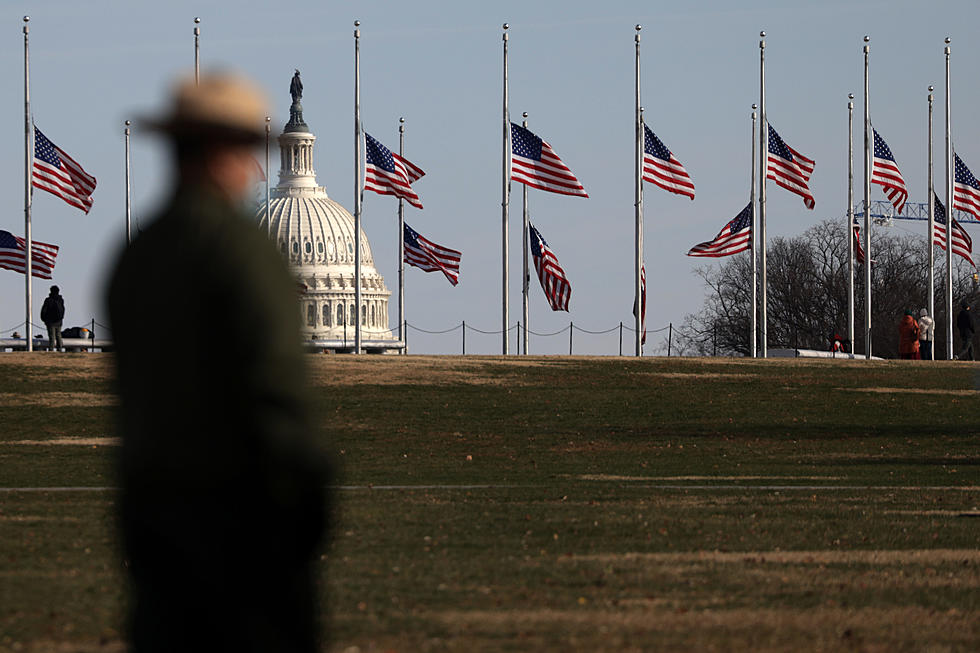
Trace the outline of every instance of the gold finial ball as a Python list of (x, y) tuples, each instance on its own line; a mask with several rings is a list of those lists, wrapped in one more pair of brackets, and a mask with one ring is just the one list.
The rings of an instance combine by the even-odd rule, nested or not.
[(266, 123), (270, 123), (271, 121), (271, 117), (267, 115), (265, 119)]
[(951, 43), (951, 39), (950, 37), (946, 37), (945, 40), (945, 42), (947, 45)]
[(30, 21), (30, 17), (29, 15), (25, 15), (23, 18), (23, 22), (27, 23), (28, 22)]
[(635, 29), (637, 32), (641, 31), (642, 27), (642, 25), (638, 24), (635, 25)]
[(934, 90), (934, 87), (935, 86), (931, 85), (928, 88), (928, 90), (931, 94)]
[(125, 124), (127, 127), (131, 125), (131, 121), (129, 120), (125, 120)]
[(197, 24), (198, 24), (201, 22), (201, 18), (199, 17), (195, 17), (194, 19), (194, 23)]
[(527, 118), (529, 114), (526, 111), (522, 113), (523, 118)]
[(357, 27), (359, 27), (361, 23), (359, 20), (355, 20), (354, 22), (354, 26)]
[(870, 40), (870, 36), (866, 35), (865, 35), (863, 40), (864, 40), (865, 43), (868, 43)]
[(405, 118), (404, 117), (400, 117), (399, 119), (399, 123), (403, 123), (405, 122)]
[(753, 103), (751, 106), (752, 110), (757, 110), (758, 106), (756, 103)]
[(853, 93), (849, 93), (848, 95), (848, 99), (851, 100), (855, 99), (854, 98), (854, 94)]
[(760, 37), (764, 38), (766, 36), (766, 32), (764, 31), (760, 31)]
[(503, 23), (502, 27), (504, 30), (508, 30), (509, 28), (509, 23)]

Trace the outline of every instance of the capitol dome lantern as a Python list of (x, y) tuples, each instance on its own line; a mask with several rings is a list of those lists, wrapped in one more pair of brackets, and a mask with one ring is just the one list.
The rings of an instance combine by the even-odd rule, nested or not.
[(388, 301), (390, 294), (381, 275), (375, 268), (370, 245), (362, 229), (360, 234), (361, 252), (361, 310), (355, 308), (354, 235), (354, 218), (343, 206), (329, 198), (324, 187), (318, 185), (313, 165), (313, 150), (316, 138), (303, 118), (301, 81), (297, 70), (290, 87), (293, 98), (289, 120), (278, 138), (281, 164), (278, 183), (271, 191), (269, 212), (262, 204), (257, 211), (258, 222), (286, 257), (301, 289), (300, 299), (303, 338), (316, 346), (335, 351), (349, 351), (353, 349), (355, 338), (355, 320), (360, 319), (363, 350), (379, 352), (401, 348), (388, 326)]

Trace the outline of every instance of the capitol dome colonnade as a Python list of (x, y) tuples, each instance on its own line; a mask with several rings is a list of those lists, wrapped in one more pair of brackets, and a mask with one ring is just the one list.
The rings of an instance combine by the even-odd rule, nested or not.
[(293, 98), (289, 120), (278, 139), (280, 152), (279, 182), (271, 191), (269, 212), (263, 203), (258, 209), (257, 220), (286, 258), (297, 280), (304, 340), (317, 349), (348, 352), (354, 350), (356, 320), (360, 319), (363, 351), (382, 352), (401, 349), (403, 345), (393, 335), (389, 327), (388, 304), (390, 293), (375, 266), (370, 246), (365, 234), (361, 230), (361, 304), (359, 312), (355, 304), (354, 218), (343, 206), (329, 198), (324, 187), (318, 185), (313, 164), (313, 150), (316, 137), (305, 122), (301, 103), (302, 87), (297, 70), (290, 88)]

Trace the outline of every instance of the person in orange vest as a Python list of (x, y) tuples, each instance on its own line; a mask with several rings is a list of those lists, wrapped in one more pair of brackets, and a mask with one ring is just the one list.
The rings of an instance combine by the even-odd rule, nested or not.
[(919, 359), (919, 327), (913, 315), (913, 311), (906, 311), (899, 325), (899, 355), (901, 359)]

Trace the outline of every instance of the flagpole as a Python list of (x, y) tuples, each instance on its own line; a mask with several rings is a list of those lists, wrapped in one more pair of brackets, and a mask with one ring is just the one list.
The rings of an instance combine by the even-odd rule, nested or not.
[(502, 112), (503, 116), (502, 155), (502, 355), (509, 355), (509, 299), (508, 295), (509, 277), (509, 253), (508, 244), (509, 232), (508, 228), (510, 193), (510, 157), (511, 153), (509, 140), (510, 134), (508, 84), (508, 36), (509, 23), (504, 23), (502, 27), (504, 31), (502, 36), (503, 44), (503, 93)]
[(945, 41), (946, 45), (944, 50), (946, 66), (945, 76), (946, 84), (946, 137), (946, 213), (947, 217), (946, 232), (946, 296), (947, 318), (947, 359), (952, 360), (954, 355), (953, 342), (953, 319), (954, 314), (952, 286), (952, 253), (951, 240), (953, 228), (953, 209), (952, 205), (953, 185), (953, 174), (952, 167), (953, 151), (951, 137), (950, 80), (950, 38), (946, 37)]
[(199, 84), (200, 78), (200, 54), (199, 50), (200, 30), (199, 25), (201, 21), (200, 17), (195, 17), (194, 20), (195, 26), (193, 31), (194, 37), (194, 53), (195, 84)]
[[(405, 316), (404, 307), (405, 295), (404, 272), (404, 200), (399, 196), (398, 205), (398, 279), (399, 286), (398, 309), (398, 338), (402, 345), (401, 353), (406, 354), (404, 327)], [(404, 158), (404, 125), (405, 121), (404, 117), (399, 117), (399, 156)]]
[(766, 109), (765, 76), (765, 31), (760, 31), (760, 52), (760, 110), (761, 126), (759, 136), (759, 224), (761, 246), (761, 293), (760, 320), (761, 330), (760, 337), (762, 358), (768, 357), (767, 302), (767, 263), (766, 208), (766, 185), (768, 154), (768, 123)]
[(871, 328), (872, 276), (871, 224), (870, 205), (872, 163), (871, 144), (872, 135), (870, 114), (869, 81), (869, 67), (870, 37), (865, 35), (864, 40), (864, 123), (864, 192), (865, 288), (865, 358), (870, 360), (872, 356)]
[(848, 93), (848, 174), (847, 209), (847, 223), (846, 230), (848, 242), (848, 340), (851, 354), (854, 355), (855, 317), (855, 245), (854, 222), (854, 170), (853, 121), (854, 97), (853, 93)]
[(359, 44), (360, 32), (359, 28), (360, 20), (354, 21), (355, 59), (354, 128), (355, 144), (354, 199), (354, 234), (355, 240), (354, 249), (355, 319), (355, 354), (361, 354), (361, 245), (360, 241), (361, 221), (361, 171), (360, 148), (361, 131), (360, 110)]
[(26, 350), (29, 352), (33, 351), (33, 339), (31, 334), (32, 300), (32, 233), (31, 229), (33, 152), (32, 151), (33, 127), (30, 104), (29, 44), (29, 16), (23, 16), (24, 50), (24, 87), (25, 109), (25, 239), (26, 243), (25, 262), (25, 282), (26, 290), (25, 294), (26, 312), (25, 324)]
[(266, 115), (265, 136), (266, 134), (265, 149), (266, 160), (265, 173), (265, 188), (266, 208), (267, 230), (267, 236), (271, 236), (271, 202), (270, 179), (271, 171), (270, 148), (271, 126), (271, 117)]
[(758, 118), (756, 111), (760, 105), (752, 104), (752, 181), (749, 185), (749, 203), (752, 207), (752, 317), (749, 321), (749, 355), (754, 359), (758, 354), (758, 330), (759, 326), (755, 319), (759, 310), (758, 286), (759, 280), (759, 260), (756, 255), (759, 245), (755, 215), (755, 159), (756, 155), (755, 138), (756, 122)]
[[(529, 322), (529, 227), (528, 189), (526, 184), (523, 184), (522, 192), (523, 202), (523, 265), (522, 288), (522, 312), (523, 326), (522, 330), (523, 342), (523, 352), (525, 356), (528, 354)], [(523, 111), (523, 127), (527, 129), (528, 125), (527, 119), (528, 113)]]
[[(929, 315), (935, 322), (935, 254), (934, 250), (935, 214), (934, 165), (933, 109), (934, 97), (933, 93), (934, 87), (930, 84), (928, 99), (928, 226), (928, 263), (929, 267), (928, 288), (928, 307)], [(929, 340), (929, 345), (932, 350), (930, 354), (930, 360), (935, 360), (934, 338)]]
[(637, 23), (635, 30), (635, 113), (636, 117), (635, 132), (635, 241), (634, 249), (635, 261), (634, 279), (635, 305), (635, 356), (642, 356), (642, 321), (643, 315), (641, 277), (643, 262), (643, 199), (642, 176), (643, 148), (645, 137), (641, 103), (640, 50), (641, 32), (642, 26)]
[(131, 234), (131, 159), (130, 140), (131, 128), (130, 130), (131, 120), (125, 120), (125, 135), (125, 209), (126, 231), (126, 240), (128, 246), (132, 241)]

